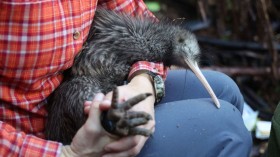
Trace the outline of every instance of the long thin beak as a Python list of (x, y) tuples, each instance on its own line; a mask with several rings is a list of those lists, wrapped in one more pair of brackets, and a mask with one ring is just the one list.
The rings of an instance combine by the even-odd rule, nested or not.
[(220, 104), (216, 96), (208, 82), (202, 73), (198, 66), (196, 62), (194, 64), (193, 62), (186, 59), (185, 61), (188, 65), (190, 68), (198, 78), (204, 86), (210, 95), (214, 102), (218, 109), (219, 107), (220, 109)]

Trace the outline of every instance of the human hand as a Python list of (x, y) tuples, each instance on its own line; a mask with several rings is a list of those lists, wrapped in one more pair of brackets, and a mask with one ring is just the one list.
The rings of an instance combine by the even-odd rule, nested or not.
[(101, 156), (104, 152), (104, 146), (110, 142), (114, 141), (114, 140), (113, 136), (110, 136), (103, 128), (100, 123), (100, 116), (101, 112), (99, 108), (99, 106), (104, 97), (104, 95), (100, 93), (101, 94), (97, 94), (91, 104), (87, 103), (88, 118), (84, 125), (80, 128), (74, 137), (70, 146), (63, 146), (61, 156), (71, 156), (75, 157), (86, 156), (97, 157)]
[[(136, 156), (141, 150), (145, 143), (148, 138), (149, 137), (142, 136), (136, 135), (138, 136), (130, 136), (122, 138), (109, 144), (104, 147), (105, 151), (104, 157), (117, 157)], [(120, 100), (126, 100), (142, 93), (154, 93), (152, 85), (149, 76), (146, 76), (146, 74), (141, 74), (132, 79), (128, 85), (120, 86), (118, 87), (119, 95)], [(132, 107), (131, 110), (134, 111), (146, 112), (152, 116), (153, 120), (151, 120), (146, 124), (142, 126), (141, 127), (146, 129), (152, 132), (154, 132), (155, 127), (154, 114), (154, 105), (155, 99), (152, 95), (152, 97), (149, 97)], [(102, 104), (101, 102), (100, 108), (105, 110), (109, 108), (112, 97), (112, 93), (108, 93), (105, 99)]]

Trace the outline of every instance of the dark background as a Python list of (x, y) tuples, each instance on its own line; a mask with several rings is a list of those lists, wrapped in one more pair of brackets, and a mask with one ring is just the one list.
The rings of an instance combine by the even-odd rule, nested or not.
[[(195, 33), (201, 47), (202, 52), (201, 67), (205, 69), (210, 69), (220, 71), (225, 73), (235, 80), (242, 92), (246, 102), (252, 109), (259, 112), (259, 117), (261, 120), (270, 121), (277, 104), (280, 103), (280, 65), (279, 61), (280, 39), (280, 0), (153, 0), (145, 0), (147, 5), (160, 20), (165, 20), (167, 19), (188, 29)], [(264, 156), (267, 145), (267, 140), (259, 140), (254, 137), (254, 133), (252, 132), (254, 140), (254, 147), (252, 151), (251, 156), (257, 157)]]

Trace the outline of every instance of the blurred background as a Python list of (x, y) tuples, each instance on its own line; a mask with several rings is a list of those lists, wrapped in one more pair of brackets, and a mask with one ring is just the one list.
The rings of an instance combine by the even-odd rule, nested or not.
[(251, 153), (251, 157), (264, 157), (267, 146), (271, 124), (270, 122), (276, 107), (280, 102), (280, 44), (280, 0), (144, 0), (148, 7), (160, 20), (168, 20), (180, 25), (196, 34), (198, 40), (202, 50), (201, 67), (204, 69), (210, 69), (220, 71), (228, 75), (233, 78), (240, 88), (246, 102), (244, 110), (243, 117), (246, 127), (252, 134), (254, 141), (254, 146)]

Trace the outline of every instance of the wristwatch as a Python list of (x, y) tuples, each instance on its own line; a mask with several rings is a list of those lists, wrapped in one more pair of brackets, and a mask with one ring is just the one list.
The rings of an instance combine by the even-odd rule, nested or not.
[(151, 71), (147, 70), (140, 70), (135, 73), (137, 73), (136, 75), (132, 75), (129, 79), (130, 80), (135, 76), (140, 73), (144, 73), (148, 74), (153, 82), (153, 86), (155, 94), (156, 103), (160, 102), (165, 95), (165, 86), (163, 78), (159, 75)]

